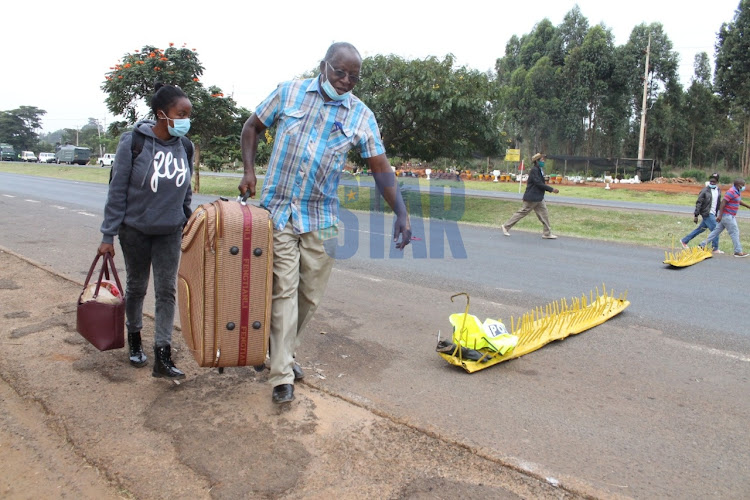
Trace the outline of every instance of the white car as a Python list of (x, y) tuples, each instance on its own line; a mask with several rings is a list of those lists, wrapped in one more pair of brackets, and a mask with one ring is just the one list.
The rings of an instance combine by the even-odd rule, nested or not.
[(50, 153), (40, 152), (39, 156), (37, 161), (40, 163), (55, 163), (55, 155), (54, 153)]
[(37, 162), (37, 156), (31, 151), (22, 151), (21, 155), (20, 156), (20, 160), (24, 162)]
[(104, 154), (103, 156), (99, 158), (99, 163), (101, 167), (108, 166), (112, 166), (114, 162), (115, 158), (115, 154)]

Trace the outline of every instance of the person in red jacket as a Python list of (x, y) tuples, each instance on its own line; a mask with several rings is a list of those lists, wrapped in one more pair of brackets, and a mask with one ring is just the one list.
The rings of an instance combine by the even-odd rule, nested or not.
[(545, 175), (543, 169), (545, 163), (546, 155), (537, 152), (532, 158), (533, 167), (529, 171), (526, 190), (523, 196), (523, 206), (504, 224), (500, 226), (505, 236), (510, 236), (509, 230), (520, 220), (533, 210), (543, 226), (543, 231), (542, 238), (547, 239), (557, 239), (556, 235), (552, 234), (549, 222), (548, 213), (544, 199), (545, 192), (559, 193), (558, 189), (545, 184)]

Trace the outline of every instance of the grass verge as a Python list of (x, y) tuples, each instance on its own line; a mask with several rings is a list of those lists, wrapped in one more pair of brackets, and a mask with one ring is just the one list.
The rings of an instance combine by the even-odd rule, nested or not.
[[(691, 216), (596, 208), (549, 205), (550, 221), (554, 232), (559, 235), (635, 244), (669, 249), (694, 228)], [(465, 196), (457, 199), (406, 191), (405, 196), (411, 215), (452, 220), (498, 228), (520, 207), (520, 202)], [(0, 172), (15, 173), (89, 182), (108, 183), (109, 168), (1, 162)], [(593, 199), (603, 198), (648, 203), (692, 206), (695, 202), (695, 195), (619, 190), (606, 191), (574, 186), (561, 186), (566, 196)], [(341, 205), (350, 210), (364, 210), (379, 209), (377, 200), (387, 207), (384, 202), (373, 195), (370, 188), (341, 186), (339, 192)], [(237, 196), (239, 179), (235, 177), (204, 176), (200, 177), (201, 193), (232, 198)], [(519, 186), (510, 184), (467, 181), (461, 187), (468, 191), (491, 187), (498, 191), (517, 192)], [(530, 214), (516, 225), (513, 230), (541, 232), (541, 226), (534, 215)], [(750, 220), (738, 219), (744, 251), (750, 250)], [(723, 232), (719, 247), (729, 254), (734, 250), (727, 234)], [(428, 180), (406, 179), (411, 183), (426, 187)], [(459, 186), (453, 181), (440, 181), (429, 185)], [(698, 236), (691, 244), (699, 243), (702, 236)], [(260, 192), (262, 179), (256, 189)]]

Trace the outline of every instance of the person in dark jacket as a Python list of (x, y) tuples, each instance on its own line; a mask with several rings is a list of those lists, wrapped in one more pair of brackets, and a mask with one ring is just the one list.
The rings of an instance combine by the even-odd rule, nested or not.
[[(171, 358), (171, 337), (174, 326), (176, 281), (181, 250), (182, 229), (191, 214), (191, 196), (192, 158), (188, 158), (188, 153), (182, 138), (190, 129), (191, 102), (180, 87), (158, 83), (150, 105), (155, 121), (144, 120), (136, 124), (134, 130), (123, 134), (118, 145), (101, 228), (102, 240), (98, 250), (99, 254), (115, 254), (114, 237), (118, 236), (126, 267), (126, 324), (128, 335), (130, 364), (136, 367), (146, 366), (147, 358), (143, 352), (141, 338), (143, 304), (151, 271), (154, 277), (155, 307), (155, 327), (153, 376), (172, 379), (185, 378), (184, 373), (176, 368)], [(143, 135), (142, 150), (136, 155), (132, 145), (136, 134)]]
[[(680, 240), (681, 246), (687, 250), (689, 241), (708, 228), (709, 233), (715, 229), (717, 223), (716, 218), (721, 199), (721, 191), (718, 185), (719, 173), (713, 173), (709, 178), (709, 183), (700, 192), (697, 199), (694, 214), (694, 223), (698, 223), (698, 216), (700, 215), (702, 219), (701, 223), (691, 232)], [(718, 236), (712, 241), (713, 252), (718, 254), (723, 253), (719, 248), (719, 239)]]
[(504, 224), (500, 226), (505, 236), (510, 236), (509, 230), (520, 220), (533, 210), (543, 226), (543, 233), (542, 238), (547, 239), (557, 239), (556, 235), (552, 234), (549, 222), (548, 213), (544, 199), (545, 192), (559, 193), (558, 189), (545, 184), (545, 174), (543, 170), (546, 156), (541, 153), (537, 153), (532, 158), (533, 167), (529, 171), (526, 190), (523, 196), (523, 206)]

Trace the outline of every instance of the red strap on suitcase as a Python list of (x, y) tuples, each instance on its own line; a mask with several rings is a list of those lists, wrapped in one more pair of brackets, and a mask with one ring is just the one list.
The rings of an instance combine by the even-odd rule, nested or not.
[(252, 214), (248, 205), (242, 205), (243, 223), (243, 231), (241, 279), (241, 316), (240, 325), (238, 366), (243, 366), (246, 364), (248, 343), (249, 327), (250, 299), (251, 256), (252, 254)]

